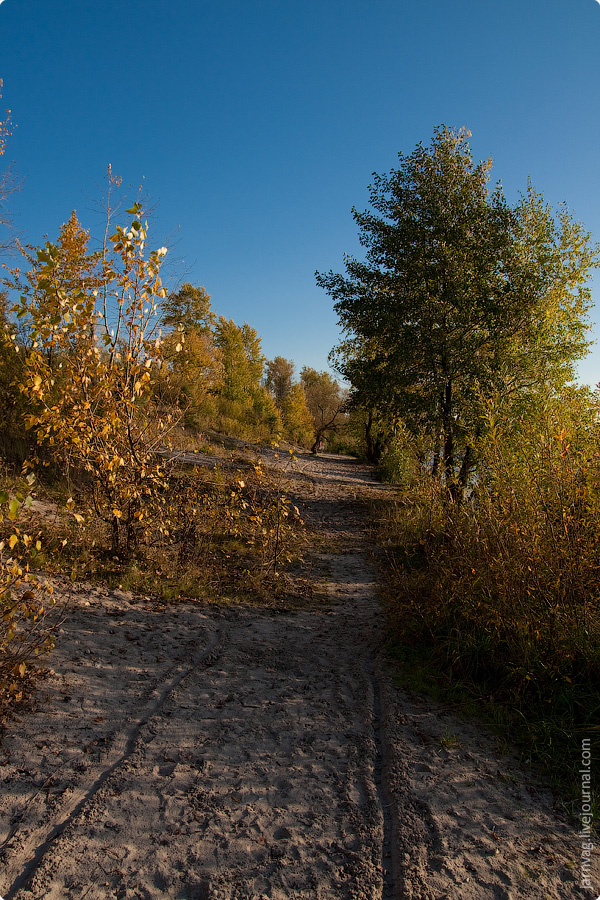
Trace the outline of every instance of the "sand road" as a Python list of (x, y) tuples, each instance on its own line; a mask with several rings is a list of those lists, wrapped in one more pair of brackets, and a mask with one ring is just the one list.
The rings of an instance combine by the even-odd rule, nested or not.
[(375, 571), (360, 498), (380, 490), (368, 469), (346, 458), (305, 456), (288, 475), (291, 489), (322, 536), (311, 558), (312, 599), (302, 607), (218, 607), (184, 603), (164, 608), (152, 599), (84, 584), (71, 589), (67, 615), (49, 663), (54, 671), (39, 687), (33, 707), (7, 726), (0, 742), (0, 893), (5, 900), (86, 900), (171, 898), (181, 900), (373, 900), (464, 898), (556, 898), (597, 896), (600, 890), (597, 856), (594, 860), (595, 895), (580, 889), (581, 842), (575, 827), (557, 814), (550, 795), (477, 725), (461, 722), (452, 713), (396, 688), (384, 655), (384, 619), (377, 600)]

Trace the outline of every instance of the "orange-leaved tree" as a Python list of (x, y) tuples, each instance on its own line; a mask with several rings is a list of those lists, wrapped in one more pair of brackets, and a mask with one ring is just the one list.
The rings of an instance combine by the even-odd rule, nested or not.
[(158, 453), (165, 445), (172, 422), (170, 413), (159, 414), (153, 403), (152, 382), (161, 365), (160, 304), (166, 293), (159, 276), (166, 248), (155, 249), (146, 255), (147, 223), (143, 224), (141, 204), (137, 203), (127, 212), (132, 218), (127, 226), (118, 226), (101, 251), (88, 253), (89, 237), (73, 215), (61, 231), (57, 244), (47, 243), (29, 258), (32, 268), (22, 283), (18, 314), (26, 323), (29, 335), (23, 388), (34, 406), (27, 417), (27, 426), (35, 431), (38, 442), (73, 482), (91, 487), (92, 509), (109, 525), (113, 553), (131, 553), (151, 511), (159, 502), (165, 479), (165, 462)]

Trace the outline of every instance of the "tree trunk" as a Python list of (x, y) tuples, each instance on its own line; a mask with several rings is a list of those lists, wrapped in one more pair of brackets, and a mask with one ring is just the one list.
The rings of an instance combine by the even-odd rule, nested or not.
[(458, 482), (463, 493), (467, 488), (469, 476), (475, 465), (475, 454), (472, 446), (470, 443), (466, 448), (458, 478)]
[(445, 481), (448, 488), (452, 486), (455, 477), (454, 468), (454, 423), (452, 413), (452, 380), (448, 379), (445, 390), (443, 394), (442, 407), (443, 435), (444, 440), (443, 451), (443, 460)]
[(435, 440), (431, 472), (432, 477), (436, 478), (438, 475), (440, 461), (441, 439), (441, 431), (437, 429)]
[(119, 554), (120, 546), (120, 537), (119, 520), (117, 516), (113, 516), (111, 524), (111, 542), (112, 552), (115, 554)]
[(366, 455), (367, 461), (372, 464), (376, 465), (380, 462), (389, 439), (389, 432), (382, 437), (380, 433), (377, 437), (373, 437), (373, 411), (369, 410), (368, 418), (365, 424), (365, 433)]

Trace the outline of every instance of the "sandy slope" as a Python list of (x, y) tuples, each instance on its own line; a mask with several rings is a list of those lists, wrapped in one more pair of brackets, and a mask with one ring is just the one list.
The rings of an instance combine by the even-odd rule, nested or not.
[(289, 481), (313, 523), (335, 540), (336, 553), (313, 554), (314, 601), (304, 608), (228, 608), (183, 604), (164, 610), (151, 599), (79, 584), (71, 593), (68, 616), (50, 662), (55, 672), (40, 686), (35, 707), (6, 728), (0, 744), (0, 892), (6, 900), (33, 898), (179, 898), (183, 900), (362, 900), (366, 898), (560, 898), (593, 896), (578, 889), (580, 845), (573, 827), (555, 814), (550, 797), (478, 728), (395, 688), (382, 651), (384, 632), (358, 498), (377, 490), (368, 469), (341, 458), (300, 459)]

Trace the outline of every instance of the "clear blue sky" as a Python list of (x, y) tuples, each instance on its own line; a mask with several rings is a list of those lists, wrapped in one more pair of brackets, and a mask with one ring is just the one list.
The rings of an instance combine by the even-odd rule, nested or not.
[[(107, 163), (133, 187), (141, 183), (157, 207), (153, 234), (157, 247), (177, 235), (170, 256), (180, 259), (180, 276), (209, 290), (216, 312), (256, 327), (268, 357), (281, 355), (322, 370), (339, 335), (329, 297), (315, 285), (314, 270), (343, 270), (343, 252), (360, 253), (351, 207), (365, 208), (372, 172), (387, 172), (396, 165), (398, 151), (410, 153), (418, 142), (429, 143), (435, 125), (468, 126), (475, 158), (494, 157), (494, 177), (502, 180), (507, 198), (514, 202), (529, 176), (553, 207), (563, 200), (600, 242), (600, 4), (594, 0), (296, 0), (128, 0), (4, 0), (0, 4), (0, 75), (5, 81), (0, 108), (10, 108), (16, 128), (3, 161), (13, 159), (24, 186), (10, 201), (15, 222), (24, 239), (36, 244), (55, 236), (73, 208), (91, 233), (100, 233), (100, 217), (94, 202), (100, 197)], [(579, 370), (585, 381), (600, 382), (600, 348)], [(600, 321), (600, 280), (595, 279), (596, 321)]]

